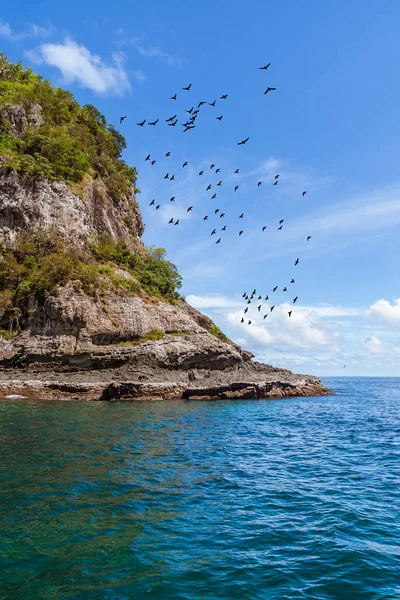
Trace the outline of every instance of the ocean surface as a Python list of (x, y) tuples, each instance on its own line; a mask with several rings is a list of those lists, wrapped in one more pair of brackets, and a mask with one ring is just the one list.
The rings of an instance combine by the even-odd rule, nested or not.
[(204, 402), (107, 403), (0, 401), (0, 599), (212, 599), (302, 599), (379, 600), (400, 598), (400, 378), (325, 378), (324, 383), (336, 392), (335, 396), (271, 401), (259, 400)]

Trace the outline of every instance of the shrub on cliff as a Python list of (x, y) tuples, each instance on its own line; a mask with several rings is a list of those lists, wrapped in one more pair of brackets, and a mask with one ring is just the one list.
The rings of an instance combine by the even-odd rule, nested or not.
[(0, 52), (0, 112), (8, 106), (18, 106), (23, 108), (28, 116), (35, 106), (41, 106), (41, 116), (43, 123), (39, 127), (27, 126), (20, 137), (14, 135), (11, 123), (7, 116), (0, 118), (0, 163), (12, 170), (34, 176), (45, 176), (49, 178), (74, 183), (80, 183), (86, 173), (103, 179), (113, 200), (118, 202), (129, 196), (131, 187), (135, 185), (137, 175), (136, 169), (127, 165), (121, 158), (122, 151), (126, 148), (126, 140), (112, 125), (108, 125), (104, 116), (92, 105), (80, 106), (74, 99), (70, 92), (52, 86), (49, 81), (45, 80), (20, 64), (11, 64), (4, 54)]

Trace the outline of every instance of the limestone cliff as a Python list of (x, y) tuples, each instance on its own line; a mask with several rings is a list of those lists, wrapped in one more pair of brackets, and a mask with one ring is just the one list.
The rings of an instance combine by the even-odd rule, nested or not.
[[(177, 293), (179, 277), (174, 266), (164, 258), (162, 252), (147, 250), (141, 240), (144, 228), (135, 193), (135, 172), (119, 159), (125, 141), (93, 107), (79, 107), (66, 92), (62, 93), (23, 70), (13, 69), (0, 56), (0, 396), (10, 394), (58, 399), (177, 399), (260, 398), (329, 393), (315, 377), (297, 375), (254, 362), (253, 356), (227, 339), (209, 319), (187, 304)], [(2, 88), (1, 77), (25, 82), (27, 90), (19, 102), (7, 101), (8, 85)], [(52, 103), (61, 100), (63, 110), (52, 111)], [(77, 149), (68, 139), (77, 132)], [(90, 149), (81, 144), (83, 138)]]

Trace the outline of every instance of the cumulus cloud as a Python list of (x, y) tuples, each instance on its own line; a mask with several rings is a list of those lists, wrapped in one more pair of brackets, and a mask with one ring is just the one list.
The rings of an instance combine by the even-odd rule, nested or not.
[(369, 315), (376, 318), (381, 322), (386, 325), (392, 328), (400, 329), (400, 298), (395, 300), (393, 305), (385, 299), (381, 299), (376, 302), (372, 305), (369, 310)]
[(386, 349), (385, 348), (381, 341), (375, 336), (371, 336), (371, 337), (364, 339), (364, 346), (368, 352), (372, 353), (373, 354), (380, 354), (384, 353)]
[(114, 52), (108, 65), (97, 55), (92, 53), (84, 46), (79, 44), (67, 37), (64, 42), (56, 44), (52, 43), (43, 44), (33, 52), (26, 53), (27, 57), (36, 62), (59, 68), (66, 83), (76, 83), (97, 93), (104, 94), (111, 93), (120, 95), (130, 89), (129, 79), (123, 65), (124, 56)]

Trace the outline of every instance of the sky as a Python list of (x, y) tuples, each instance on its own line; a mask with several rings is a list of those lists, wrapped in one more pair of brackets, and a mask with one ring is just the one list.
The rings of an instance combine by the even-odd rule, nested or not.
[[(138, 169), (139, 202), (146, 226), (144, 243), (166, 248), (169, 259), (177, 265), (184, 281), (182, 291), (189, 303), (210, 316), (223, 331), (262, 361), (299, 372), (318, 375), (399, 376), (400, 372), (400, 284), (398, 261), (400, 246), (400, 174), (399, 170), (400, 122), (399, 115), (400, 3), (396, 0), (350, 0), (327, 3), (319, 0), (253, 0), (203, 0), (202, 4), (157, 0), (147, 2), (90, 0), (56, 3), (51, 0), (16, 0), (0, 8), (0, 47), (12, 61), (21, 61), (57, 85), (71, 90), (81, 104), (92, 103), (122, 132), (129, 144), (123, 158)], [(200, 110), (195, 129), (184, 133), (181, 125), (201, 100), (207, 102)], [(164, 120), (178, 114), (178, 125), (170, 128)], [(250, 306), (241, 296), (258, 290)], [(171, 218), (180, 220), (178, 227), (168, 223)], [(249, 141), (241, 147), (236, 144), (249, 136)], [(149, 153), (156, 164), (144, 160)], [(267, 86), (277, 89), (264, 95)], [(258, 68), (271, 62), (267, 71)], [(159, 119), (155, 128), (147, 123)], [(121, 126), (118, 117), (127, 115)], [(144, 128), (136, 125), (146, 118)], [(181, 90), (192, 83), (190, 91)]]

